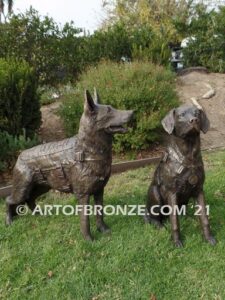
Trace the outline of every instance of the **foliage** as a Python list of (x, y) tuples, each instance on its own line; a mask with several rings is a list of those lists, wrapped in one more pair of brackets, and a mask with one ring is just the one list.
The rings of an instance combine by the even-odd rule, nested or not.
[(87, 54), (85, 58), (87, 65), (97, 63), (102, 59), (120, 62), (122, 57), (129, 60), (147, 60), (164, 65), (168, 65), (169, 62), (170, 52), (167, 39), (166, 41), (164, 35), (159, 36), (153, 31), (151, 26), (147, 25), (129, 27), (122, 22), (118, 22), (110, 26), (108, 26), (106, 30), (98, 30), (93, 35), (86, 37), (86, 44)]
[(170, 62), (171, 52), (170, 47), (179, 43), (186, 33), (186, 29), (190, 19), (195, 10), (193, 7), (193, 0), (183, 0), (179, 1), (173, 0), (151, 0), (113, 0), (111, 1), (105, 1), (104, 5), (107, 12), (107, 19), (103, 24), (103, 28), (109, 28), (113, 25), (120, 23), (123, 25), (132, 37), (131, 56), (132, 59), (145, 60), (149, 60), (151, 62), (167, 66)]
[(189, 0), (183, 0), (178, 2), (174, 0), (168, 5), (168, 3), (153, 1), (151, 5), (147, 0), (137, 1), (133, 1), (135, 6), (128, 6), (130, 0), (122, 0), (118, 10), (116, 5), (113, 11), (117, 11), (118, 17), (107, 22), (107, 26), (104, 26), (91, 35), (74, 26), (73, 22), (67, 23), (61, 27), (51, 18), (47, 16), (41, 17), (37, 11), (32, 8), (24, 13), (10, 16), (8, 22), (0, 25), (0, 57), (4, 58), (11, 57), (23, 59), (31, 65), (35, 71), (41, 85), (45, 84), (50, 85), (56, 85), (63, 82), (76, 81), (81, 73), (89, 66), (97, 64), (101, 59), (117, 61), (118, 62), (124, 57), (135, 60), (148, 60), (158, 64), (169, 65), (170, 51), (169, 46), (171, 42), (177, 42), (181, 36), (176, 27), (179, 22), (186, 23), (189, 15)]
[(183, 38), (194, 34), (197, 38), (196, 42), (185, 52), (185, 58), (188, 65), (192, 65), (197, 63), (219, 71), (224, 70), (224, 55), (223, 51), (224, 31), (224, 12), (222, 7), (219, 12), (210, 12), (202, 5), (194, 5), (194, 0), (159, 0), (118, 0), (112, 1), (108, 0), (105, 6), (108, 11), (108, 16), (102, 27), (91, 35), (74, 26), (73, 22), (67, 23), (61, 27), (49, 16), (41, 17), (36, 10), (31, 8), (25, 13), (10, 16), (7, 22), (0, 24), (0, 57), (5, 58), (11, 57), (23, 59), (31, 65), (35, 71), (41, 85), (45, 84), (55, 86), (64, 82), (73, 82), (77, 80), (82, 72), (89, 66), (98, 64), (103, 59), (119, 62), (123, 56), (132, 60), (147, 60), (154, 63), (167, 66), (171, 55), (170, 46), (179, 43)]
[(27, 137), (32, 137), (37, 129), (39, 128), (41, 120), (40, 106), (39, 101), (39, 95), (37, 92), (37, 80), (32, 68), (24, 61), (8, 60), (0, 59), (0, 130), (5, 131), (14, 136), (19, 136), (24, 130)]
[(37, 11), (32, 8), (24, 13), (10, 16), (8, 22), (0, 25), (0, 57), (5, 58), (11, 57), (23, 59), (31, 65), (35, 71), (41, 85), (45, 84), (50, 85), (56, 85), (63, 82), (73, 81), (77, 80), (80, 74), (85, 70), (87, 66), (96, 64), (102, 59), (118, 61), (123, 57), (135, 60), (147, 60), (164, 65), (168, 65), (170, 56), (169, 44), (176, 41), (179, 38), (176, 32), (176, 27), (173, 22), (177, 21), (175, 15), (181, 19), (182, 4), (176, 10), (171, 8), (168, 15), (162, 11), (167, 5), (154, 3), (160, 11), (158, 17), (153, 7), (147, 5), (147, 1), (140, 1), (134, 12), (126, 11), (114, 22), (110, 22), (104, 27), (96, 31), (91, 35), (74, 26), (73, 22), (67, 23), (61, 27), (51, 18), (47, 16), (41, 17)]
[(173, 0), (113, 0), (111, 1), (105, 1), (104, 5), (106, 9), (108, 16), (104, 24), (106, 28), (109, 24), (114, 24), (119, 21), (125, 23), (127, 27), (131, 28), (133, 27), (142, 28), (142, 26), (147, 26), (151, 27), (154, 33), (168, 41), (176, 43), (180, 38), (180, 37), (176, 28), (176, 24), (179, 23), (185, 24), (188, 22), (189, 18), (192, 13), (192, 6), (193, 0), (181, 0), (179, 1)]
[(41, 18), (37, 11), (32, 8), (24, 14), (22, 13), (12, 16), (7, 23), (0, 24), (0, 57), (14, 57), (23, 59), (33, 67), (41, 84), (45, 83), (52, 84), (59, 82), (66, 78), (68, 81), (71, 77), (75, 78), (80, 71), (80, 63), (79, 65), (80, 55), (78, 52), (81, 38), (77, 37), (77, 34), (80, 33), (80, 29), (75, 28), (72, 23), (66, 23), (61, 30), (55, 21), (47, 16)]
[(170, 61), (171, 51), (169, 47), (169, 42), (168, 37), (166, 33), (162, 31), (160, 35), (153, 31), (150, 27), (146, 27), (142, 26), (138, 31), (136, 35), (134, 32), (134, 40), (132, 44), (132, 58), (136, 60), (143, 61), (147, 60), (156, 64), (165, 65), (163, 66), (168, 66)]
[(41, 95), (40, 100), (41, 105), (47, 105), (52, 103), (58, 100), (60, 96), (58, 88), (51, 86), (46, 85), (39, 87), (39, 90), (38, 88), (40, 95)]
[[(0, 249), (1, 265), (0, 271), (2, 299), (39, 299), (116, 300), (136, 300), (155, 299), (178, 300), (214, 300), (225, 299), (225, 277), (224, 266), (225, 224), (224, 217), (225, 213), (224, 198), (225, 193), (224, 176), (225, 151), (204, 155), (204, 161), (207, 166), (205, 190), (206, 200), (210, 207), (210, 223), (212, 230), (216, 237), (218, 243), (214, 248), (203, 240), (198, 218), (193, 216), (195, 210), (189, 206), (187, 215), (179, 217), (185, 245), (182, 249), (174, 248), (171, 238), (171, 229), (168, 221), (164, 229), (158, 230), (151, 225), (145, 225), (141, 216), (129, 216), (117, 215), (105, 216), (106, 223), (110, 226), (112, 231), (112, 235), (103, 235), (96, 230), (95, 223), (95, 216), (91, 216), (92, 231), (96, 242), (90, 243), (83, 241), (79, 229), (79, 217), (73, 215), (69, 216), (61, 213), (56, 214), (57, 208), (52, 210), (53, 216), (34, 216), (29, 213), (16, 219), (14, 224), (7, 229), (4, 224), (5, 210), (5, 201), (0, 201), (0, 235), (1, 245)], [(145, 203), (149, 181), (153, 174), (153, 168), (147, 167), (112, 176), (105, 190), (105, 205), (122, 206), (141, 205)], [(51, 193), (42, 198), (37, 202), (44, 212), (48, 204), (66, 208), (67, 205), (75, 207), (74, 196), (64, 196), (60, 193)], [(69, 214), (71, 209), (62, 209)]]
[(30, 139), (31, 138), (26, 138), (25, 135), (20, 135), (17, 137), (15, 137), (5, 132), (0, 131), (0, 150), (1, 148), (0, 155), (0, 171), (2, 171), (13, 166), (18, 155), (19, 151), (20, 151), (24, 149), (29, 148), (37, 144), (38, 142), (36, 136), (34, 138)]
[(120, 61), (122, 56), (128, 57), (130, 58), (132, 54), (132, 38), (129, 33), (125, 26), (121, 23), (117, 23), (107, 28), (107, 30), (101, 30), (95, 31), (93, 35), (86, 37), (87, 43), (87, 53), (88, 55), (86, 59), (90, 64), (94, 62), (99, 62), (102, 58), (109, 60)]
[(220, 7), (218, 11), (209, 11), (203, 6), (199, 6), (196, 10), (196, 16), (192, 20), (189, 27), (189, 34), (194, 37), (190, 42), (187, 48), (183, 51), (186, 66), (203, 66), (214, 72), (225, 72), (225, 34), (224, 30), (225, 24), (225, 7)]
[(70, 94), (66, 95), (63, 100), (63, 104), (60, 108), (59, 113), (63, 120), (65, 130), (69, 136), (75, 135), (78, 131), (80, 118), (82, 114), (83, 110), (83, 94), (81, 88), (78, 87), (75, 91)]
[(115, 150), (120, 151), (128, 149), (142, 149), (146, 148), (153, 142), (159, 140), (160, 121), (165, 114), (169, 109), (177, 104), (177, 99), (174, 87), (174, 75), (169, 71), (156, 65), (146, 62), (139, 62), (120, 64), (109, 62), (103, 62), (96, 67), (89, 68), (86, 73), (82, 75), (76, 87), (77, 89), (75, 94), (65, 101), (61, 110), (61, 116), (63, 117), (66, 130), (69, 135), (74, 135), (77, 131), (79, 124), (79, 120), (83, 107), (83, 95), (84, 89), (88, 89), (93, 90), (93, 87), (96, 87), (101, 97), (105, 103), (121, 109), (135, 109), (135, 118), (133, 121), (133, 130), (130, 130), (128, 134), (124, 135), (117, 135), (115, 138)]

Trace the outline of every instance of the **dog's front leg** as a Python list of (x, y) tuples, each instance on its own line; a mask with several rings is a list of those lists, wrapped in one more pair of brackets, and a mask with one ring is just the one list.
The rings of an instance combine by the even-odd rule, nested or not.
[(97, 229), (101, 232), (110, 232), (110, 231), (109, 227), (105, 224), (104, 220), (103, 209), (103, 199), (104, 189), (101, 189), (99, 192), (94, 194), (94, 199), (96, 207), (96, 221)]
[(201, 192), (200, 192), (197, 198), (197, 200), (200, 210), (199, 218), (200, 218), (201, 225), (203, 230), (203, 234), (207, 242), (208, 241), (211, 245), (215, 245), (216, 244), (216, 240), (215, 239), (212, 235), (210, 229), (210, 227), (208, 217), (206, 211), (206, 209), (204, 195), (203, 191)]
[(90, 225), (89, 216), (87, 213), (87, 206), (89, 205), (89, 201), (90, 197), (89, 195), (81, 195), (78, 197), (79, 205), (81, 206), (80, 213), (80, 229), (83, 236), (85, 240), (92, 241), (93, 239), (91, 235), (90, 229)]
[(171, 222), (172, 238), (176, 247), (182, 247), (183, 245), (180, 238), (180, 233), (179, 222), (178, 217), (176, 211), (177, 202), (177, 198), (176, 193), (170, 193), (168, 197), (168, 202), (171, 208), (170, 221)]

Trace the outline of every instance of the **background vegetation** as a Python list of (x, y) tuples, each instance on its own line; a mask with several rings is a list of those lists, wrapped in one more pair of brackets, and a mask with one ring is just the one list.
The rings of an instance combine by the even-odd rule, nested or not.
[(7, 169), (11, 169), (14, 165), (16, 161), (16, 159), (21, 150), (35, 146), (38, 142), (38, 140), (36, 136), (31, 139), (32, 138), (26, 137), (24, 136), (26, 135), (13, 136), (6, 132), (0, 132), (0, 150), (1, 148), (0, 155), (0, 171), (6, 170)]
[(5, 131), (14, 136), (18, 136), (24, 132), (26, 137), (32, 137), (37, 129), (39, 128), (41, 122), (41, 118), (38, 88), (36, 77), (34, 72), (27, 62), (23, 61), (17, 61), (13, 59), (9, 60), (0, 59), (0, 127), (2, 131)]
[[(148, 60), (154, 63), (167, 66), (171, 55), (170, 46), (179, 44), (183, 38), (195, 36), (195, 43), (190, 44), (185, 54), (186, 65), (193, 65), (198, 64), (203, 65), (213, 70), (223, 71), (222, 61), (224, 60), (223, 46), (224, 34), (224, 19), (225, 9), (222, 5), (216, 10), (210, 10), (199, 1), (200, 4), (192, 0), (167, 0), (163, 1), (133, 0), (115, 0), (113, 1), (105, 1), (105, 8), (107, 12), (107, 18), (103, 21), (102, 26), (91, 35), (78, 27), (72, 22), (59, 26), (51, 17), (41, 17), (36, 10), (31, 8), (27, 12), (14, 15), (10, 6), (10, 13), (5, 22), (0, 23), (0, 57), (4, 58), (11, 57), (21, 58), (27, 61), (35, 70), (40, 84), (56, 85), (63, 82), (76, 81), (84, 70), (92, 64), (96, 65), (102, 59), (110, 60), (118, 62), (123, 57), (133, 60)], [(215, 60), (220, 60), (219, 67), (215, 67)]]
[(162, 67), (146, 62), (122, 63), (118, 64), (111, 62), (103, 62), (96, 67), (91, 67), (80, 78), (73, 97), (66, 98), (61, 109), (61, 115), (64, 121), (65, 127), (69, 136), (73, 135), (78, 130), (79, 122), (83, 110), (84, 94), (84, 88), (92, 90), (95, 85), (104, 104), (110, 104), (114, 107), (121, 109), (131, 109), (135, 110), (135, 116), (131, 125), (132, 129), (125, 135), (119, 135), (115, 136), (114, 149), (118, 151), (144, 149), (148, 148), (151, 143), (160, 140), (160, 132), (161, 125), (160, 121), (165, 114), (173, 107), (177, 105), (178, 101), (175, 91), (174, 74), (170, 71)]
[(38, 88), (38, 84), (34, 70), (30, 67), (28, 63), (24, 61), (20, 61), (13, 59), (0, 59), (0, 147), (1, 151), (0, 156), (0, 171), (14, 164), (15, 157), (18, 155), (18, 151), (35, 144), (37, 141), (35, 134), (41, 123), (41, 117)]
[(221, 6), (218, 11), (209, 11), (203, 6), (199, 6), (196, 10), (196, 16), (192, 20), (188, 28), (189, 36), (193, 37), (190, 42), (188, 47), (183, 51), (186, 66), (203, 66), (214, 72), (225, 72), (225, 34), (224, 30), (225, 24), (225, 7)]

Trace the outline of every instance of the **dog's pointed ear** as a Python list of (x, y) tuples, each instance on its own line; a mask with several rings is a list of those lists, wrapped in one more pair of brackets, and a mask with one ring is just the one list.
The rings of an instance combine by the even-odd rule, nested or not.
[(94, 88), (94, 100), (96, 104), (100, 104), (101, 102), (100, 103), (100, 98), (96, 88)]
[(85, 94), (84, 96), (85, 100), (84, 105), (84, 111), (87, 112), (94, 112), (95, 108), (95, 104), (93, 99), (89, 91), (87, 90), (85, 90)]
[(164, 118), (161, 122), (161, 123), (163, 127), (167, 133), (172, 134), (172, 133), (174, 129), (175, 123), (175, 109), (172, 109)]
[(200, 110), (200, 128), (203, 133), (205, 133), (209, 130), (210, 126), (210, 122), (206, 114), (203, 110)]

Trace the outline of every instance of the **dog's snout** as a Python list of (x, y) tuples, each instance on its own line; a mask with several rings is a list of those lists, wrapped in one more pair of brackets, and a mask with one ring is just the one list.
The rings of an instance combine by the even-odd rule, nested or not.
[(129, 111), (130, 118), (132, 118), (134, 115), (134, 111), (132, 110)]
[(124, 116), (124, 121), (125, 123), (128, 122), (132, 119), (134, 112), (133, 110), (129, 110), (129, 112), (128, 110)]
[(197, 117), (193, 117), (190, 119), (190, 123), (198, 123), (199, 121), (199, 119)]

